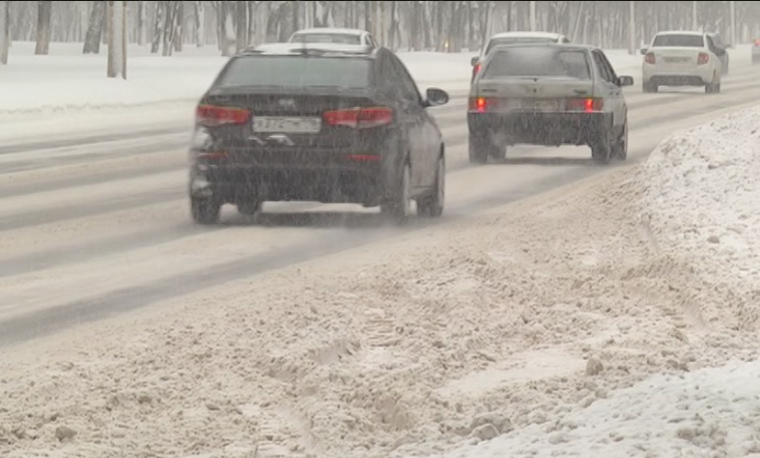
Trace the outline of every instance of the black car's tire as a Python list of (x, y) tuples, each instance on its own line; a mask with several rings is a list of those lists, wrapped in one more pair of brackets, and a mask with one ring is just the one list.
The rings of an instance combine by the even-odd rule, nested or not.
[(381, 213), (398, 225), (402, 225), (406, 223), (411, 215), (411, 197), (412, 193), (411, 174), (411, 166), (406, 161), (395, 180), (395, 185), (389, 191), (388, 199), (381, 206)]
[(613, 150), (612, 153), (614, 157), (624, 162), (627, 158), (628, 146), (628, 124), (626, 118), (624, 125), (623, 130), (617, 140), (613, 146)]
[(191, 215), (195, 223), (203, 225), (212, 225), (217, 223), (219, 219), (222, 204), (218, 201), (212, 198), (190, 197)]
[(237, 204), (237, 208), (239, 213), (246, 216), (254, 216), (258, 214), (261, 210), (262, 206), (262, 202), (255, 200), (251, 201), (241, 202)]
[(642, 91), (645, 93), (657, 93), (659, 89), (657, 85), (650, 82), (644, 82), (642, 85)]
[(469, 133), (468, 152), (469, 162), (477, 164), (487, 164), (489, 156), (490, 157), (498, 158), (501, 151), (499, 147), (493, 144), (488, 138), (487, 133), (479, 137), (477, 134)]
[(438, 160), (436, 171), (435, 182), (429, 195), (417, 200), (417, 204), (418, 214), (423, 217), (436, 218), (442, 216), (444, 210), (445, 198), (445, 159), (442, 154)]

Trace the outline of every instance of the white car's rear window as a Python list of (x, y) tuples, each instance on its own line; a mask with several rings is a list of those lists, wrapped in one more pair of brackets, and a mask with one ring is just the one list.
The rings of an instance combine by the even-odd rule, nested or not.
[(554, 38), (534, 37), (507, 37), (503, 38), (496, 38), (491, 40), (488, 44), (485, 54), (487, 55), (495, 46), (500, 45), (514, 44), (531, 43), (555, 43), (558, 41)]
[(361, 37), (358, 35), (334, 33), (317, 33), (309, 34), (303, 33), (305, 34), (296, 34), (292, 37), (291, 42), (304, 43), (331, 43), (353, 45), (361, 45)]
[(660, 35), (656, 36), (653, 42), (653, 47), (704, 47), (704, 39), (702, 35), (682, 34), (684, 35), (676, 34), (669, 34), (667, 35)]
[(488, 79), (510, 77), (568, 77), (580, 79), (590, 79), (591, 75), (588, 54), (581, 50), (566, 50), (555, 47), (512, 47), (496, 50), (489, 60), (481, 78)]

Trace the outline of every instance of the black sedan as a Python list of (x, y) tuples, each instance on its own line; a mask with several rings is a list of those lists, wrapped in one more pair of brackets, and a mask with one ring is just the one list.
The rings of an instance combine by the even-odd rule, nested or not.
[(346, 45), (277, 43), (265, 45), (243, 51), (230, 59), (199, 103), (191, 155), (189, 191), (192, 217), (198, 224), (215, 224), (218, 220), (221, 206), (228, 203), (236, 205), (240, 213), (251, 215), (259, 212), (264, 201), (314, 201), (326, 203), (356, 203), (367, 207), (380, 206), (381, 211), (399, 223), (405, 222), (411, 214), (411, 202), (416, 201), (418, 214), (436, 218), (443, 213), (445, 172), (444, 143), (439, 128), (426, 108), (448, 103), (448, 94), (440, 89), (428, 89), (424, 99), (401, 60), (388, 49)]

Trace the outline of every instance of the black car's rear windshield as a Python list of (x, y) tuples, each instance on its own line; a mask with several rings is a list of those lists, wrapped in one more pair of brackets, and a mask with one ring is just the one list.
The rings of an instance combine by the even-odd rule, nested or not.
[(666, 35), (660, 35), (656, 36), (653, 43), (653, 47), (704, 47), (704, 41), (703, 36), (690, 34), (668, 34)]
[(302, 34), (296, 34), (291, 38), (290, 42), (307, 43), (331, 43), (353, 45), (361, 45), (361, 38), (359, 35), (334, 33), (316, 33), (310, 34), (304, 33)]
[(497, 45), (517, 44), (526, 43), (555, 43), (558, 41), (554, 38), (538, 37), (507, 37), (503, 38), (496, 38), (490, 41), (486, 49), (486, 55)]
[(358, 57), (322, 57), (256, 55), (239, 57), (232, 60), (217, 82), (219, 86), (227, 87), (236, 86), (300, 87), (319, 86), (325, 87), (364, 88), (368, 87), (370, 83), (371, 67), (371, 60)]
[(554, 47), (513, 47), (495, 50), (484, 71), (482, 78), (487, 79), (510, 77), (568, 77), (580, 79), (590, 79), (591, 73), (587, 53), (582, 50), (567, 50)]

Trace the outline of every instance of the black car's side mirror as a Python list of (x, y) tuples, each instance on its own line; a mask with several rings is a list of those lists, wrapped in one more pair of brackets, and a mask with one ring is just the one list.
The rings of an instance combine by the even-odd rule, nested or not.
[(471, 58), (471, 66), (475, 67), (479, 62), (479, 56), (475, 56)]
[(646, 55), (648, 50), (647, 48), (641, 48), (640, 52), (641, 54), (642, 55)]
[(446, 104), (449, 100), (449, 96), (447, 92), (443, 90), (436, 88), (428, 88), (426, 92), (426, 101), (425, 105), (429, 107), (434, 106), (440, 106)]

